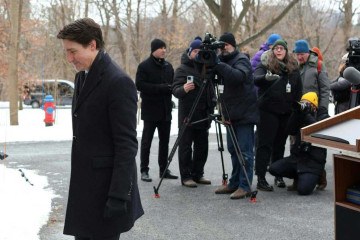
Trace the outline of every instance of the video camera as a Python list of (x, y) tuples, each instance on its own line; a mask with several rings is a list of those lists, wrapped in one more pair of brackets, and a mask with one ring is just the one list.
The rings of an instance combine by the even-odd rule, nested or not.
[(349, 109), (360, 105), (360, 40), (357, 38), (351, 38), (353, 39), (349, 39), (349, 44), (346, 50), (348, 51), (348, 57), (346, 61), (346, 67), (343, 73), (344, 78), (352, 84), (351, 87), (349, 105)]
[(358, 39), (349, 39), (349, 44), (346, 50), (348, 51), (348, 58), (346, 62), (347, 68), (348, 66), (352, 67), (357, 68), (355, 69), (360, 70), (360, 40)]
[(216, 50), (218, 49), (222, 49), (225, 47), (225, 43), (221, 41), (216, 40), (216, 39), (213, 35), (209, 33), (205, 33), (205, 35), (204, 39), (200, 48), (200, 50), (197, 56), (197, 62), (202, 63), (208, 66), (212, 66), (216, 65), (217, 58), (217, 54)]

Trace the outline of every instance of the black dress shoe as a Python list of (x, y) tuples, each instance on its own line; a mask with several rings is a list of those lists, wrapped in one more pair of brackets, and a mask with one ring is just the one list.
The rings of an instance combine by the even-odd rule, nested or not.
[(269, 185), (265, 178), (260, 178), (259, 180), (258, 178), (257, 188), (258, 190), (267, 191), (272, 191), (274, 190), (272, 186)]
[(151, 182), (152, 180), (147, 172), (142, 172), (141, 175), (141, 180), (147, 182)]
[(286, 185), (282, 177), (275, 177), (274, 182), (275, 184), (274, 185), (280, 188), (285, 188), (286, 186)]
[[(163, 178), (166, 179), (178, 179), (178, 176), (172, 174), (170, 170), (166, 170)], [(163, 175), (163, 173), (160, 173), (159, 175), (160, 179)]]

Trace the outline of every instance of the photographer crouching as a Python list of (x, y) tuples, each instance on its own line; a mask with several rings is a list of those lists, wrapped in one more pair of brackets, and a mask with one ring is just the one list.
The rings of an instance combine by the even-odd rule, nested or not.
[(269, 170), (270, 174), (276, 177), (284, 177), (294, 179), (293, 185), (288, 187), (288, 191), (297, 191), (299, 195), (310, 195), (313, 191), (318, 183), (324, 169), (326, 161), (326, 149), (324, 148), (312, 146), (311, 143), (301, 141), (300, 129), (316, 122), (316, 114), (318, 106), (318, 98), (316, 92), (308, 92), (302, 96), (301, 101), (294, 103), (294, 110), (288, 121), (287, 130), (290, 135), (295, 135), (295, 142), (291, 147), (289, 156), (279, 160), (270, 165)]

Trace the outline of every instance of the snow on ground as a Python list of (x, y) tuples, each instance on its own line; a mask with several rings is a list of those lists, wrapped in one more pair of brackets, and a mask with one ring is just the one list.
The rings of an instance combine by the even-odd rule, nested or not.
[(22, 169), (23, 172), (28, 179), (31, 179), (32, 186), (21, 176), (21, 172), (15, 169), (6, 168), (6, 161), (0, 161), (0, 224), (1, 228), (0, 235), (0, 240), (17, 240), (26, 238), (28, 240), (39, 240), (38, 232), (42, 226), (47, 223), (51, 209), (51, 201), (55, 196), (52, 190), (47, 188), (48, 184), (46, 177), (37, 175), (36, 172)]

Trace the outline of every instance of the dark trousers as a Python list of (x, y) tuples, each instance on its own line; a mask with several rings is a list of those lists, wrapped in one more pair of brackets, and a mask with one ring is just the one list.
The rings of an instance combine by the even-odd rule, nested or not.
[(260, 110), (260, 122), (257, 126), (257, 141), (255, 163), (255, 167), (256, 175), (263, 178), (266, 174), (267, 168), (270, 162), (274, 162), (284, 157), (285, 146), (286, 142), (288, 136), (286, 132), (286, 126), (290, 115), (286, 115), (276, 114)]
[(208, 152), (208, 129), (195, 129), (188, 126), (180, 140), (178, 153), (179, 159), (179, 165), (181, 178), (182, 180), (191, 179), (195, 179), (197, 180), (203, 177), (204, 171), (204, 166), (207, 160)]
[(290, 156), (279, 160), (271, 164), (269, 170), (270, 174), (277, 177), (284, 177), (292, 179), (297, 180), (297, 191), (299, 195), (308, 195), (312, 193), (316, 186), (319, 181), (320, 177), (319, 175), (312, 173), (298, 173), (297, 168), (297, 162), (294, 158)]
[(159, 167), (161, 174), (165, 169), (167, 164), (167, 160), (169, 148), (169, 141), (171, 125), (171, 121), (144, 121), (144, 125), (141, 142), (141, 146), (140, 161), (141, 159), (140, 168), (140, 172), (149, 172), (149, 158), (151, 145), (154, 134), (156, 127), (158, 130), (159, 141), (158, 160)]
[(112, 237), (107, 237), (95, 238), (81, 237), (75, 236), (75, 240), (119, 240), (120, 238), (120, 234)]

